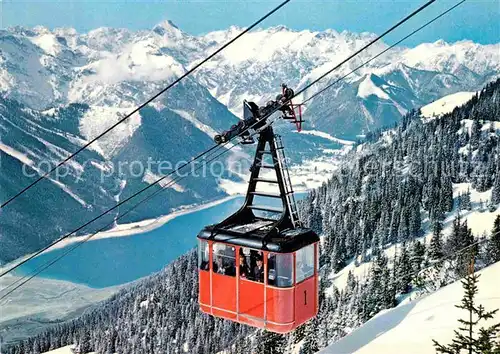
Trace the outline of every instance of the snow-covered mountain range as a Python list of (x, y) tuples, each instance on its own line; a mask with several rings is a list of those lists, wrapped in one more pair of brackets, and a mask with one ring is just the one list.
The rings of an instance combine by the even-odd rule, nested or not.
[[(120, 108), (131, 108), (150, 97), (166, 84), (244, 30), (236, 27), (199, 36), (194, 36), (184, 32), (168, 20), (150, 30), (134, 31), (123, 29), (101, 28), (82, 34), (68, 28), (51, 30), (40, 26), (30, 29), (17, 27), (1, 32), (0, 77), (0, 90), (33, 108), (42, 109), (70, 102), (83, 102), (93, 106)], [(441, 40), (434, 43), (424, 43), (414, 48), (396, 47), (310, 103), (306, 114), (312, 126), (334, 135), (349, 137), (393, 122), (410, 109), (419, 107), (448, 94), (460, 91), (476, 91), (500, 74), (500, 44), (482, 45), (467, 41), (450, 44)], [(210, 106), (203, 97), (207, 90), (234, 113), (240, 113), (242, 99), (252, 99), (262, 103), (274, 97), (282, 81), (294, 88), (300, 88), (373, 39), (375, 34), (327, 31), (297, 31), (281, 26), (259, 29), (247, 34), (197, 71), (194, 78), (187, 79), (178, 90), (172, 90), (158, 100), (158, 105), (191, 111), (195, 102), (200, 112), (205, 112)], [(342, 76), (389, 45), (380, 41), (324, 80), (323, 85)], [(205, 114), (198, 113), (197, 119), (216, 128), (228, 126), (225, 120), (210, 121)], [(304, 94), (306, 98), (321, 88), (321, 83)], [(87, 120), (85, 126), (95, 126), (96, 120)]]
[[(73, 30), (57, 30), (51, 32), (44, 28), (26, 29), (17, 28), (7, 31), (0, 31), (0, 85), (3, 97), (0, 96), (0, 124), (2, 131), (1, 157), (2, 167), (0, 178), (2, 182), (1, 199), (5, 200), (30, 183), (39, 172), (48, 170), (132, 110), (134, 106), (156, 92), (186, 69), (168, 55), (157, 55), (154, 48), (143, 51), (140, 43), (121, 54), (107, 52), (112, 48), (101, 43), (117, 43), (110, 37), (113, 32), (116, 38), (126, 33), (118, 31), (107, 31), (106, 39), (100, 40), (101, 30), (79, 37)], [(177, 161), (186, 160), (212, 145), (212, 132), (235, 122), (237, 118), (194, 79), (187, 79), (166, 94), (153, 106), (142, 110), (75, 158), (65, 176), (41, 182), (38, 190), (34, 189), (4, 209), (1, 216), (3, 246), (0, 260), (7, 261), (34, 250), (89, 220), (159, 178), (158, 164), (147, 165), (148, 158), (155, 162), (165, 161), (172, 163), (171, 171)], [(200, 203), (223, 195), (215, 179), (206, 178), (195, 183), (189, 177), (146, 205), (120, 222), (135, 221), (168, 213), (173, 208), (183, 204)], [(129, 164), (136, 161), (147, 167), (140, 175), (132, 175), (131, 168), (117, 170), (118, 164)], [(91, 232), (103, 226), (132, 205), (128, 204), (108, 218), (82, 232)], [(61, 204), (65, 209), (54, 214)]]
[[(383, 126), (391, 125), (410, 109), (416, 108), (456, 91), (475, 91), (500, 73), (500, 45), (481, 45), (466, 41), (449, 44), (441, 40), (434, 43), (426, 43), (413, 48), (396, 47), (307, 104), (306, 118), (313, 127), (337, 136), (351, 138), (355, 135)], [(376, 35), (368, 33), (355, 34), (345, 31), (341, 33), (331, 30), (323, 32), (303, 31), (297, 32), (282, 26), (253, 32), (247, 35), (245, 40), (226, 50), (215, 60), (200, 70), (196, 77), (223, 103), (235, 113), (239, 112), (239, 102), (247, 96), (263, 101), (272, 98), (273, 88), (283, 81), (295, 88), (303, 87), (373, 39)], [(376, 54), (387, 48), (387, 44), (380, 41), (305, 93), (303, 98), (307, 98), (323, 87), (343, 76)], [(210, 33), (202, 38), (222, 43), (241, 31), (236, 27), (226, 31)]]
[[(156, 101), (94, 144), (71, 165), (69, 176), (57, 181), (43, 181), (49, 195), (36, 191), (5, 208), (1, 216), (6, 226), (2, 231), (10, 251), (8, 255), (0, 254), (0, 260), (8, 260), (34, 249), (76, 226), (151, 182), (158, 171), (146, 171), (141, 177), (112, 173), (105, 184), (95, 179), (112, 163), (148, 159), (174, 161), (190, 158), (211, 145), (212, 135), (236, 122), (243, 98), (263, 103), (278, 93), (280, 83), (285, 82), (294, 88), (300, 88), (375, 37), (369, 33), (295, 31), (279, 26), (252, 31)], [(34, 179), (22, 173), (23, 166), (34, 173), (42, 161), (53, 166), (157, 92), (242, 30), (236, 27), (199, 36), (187, 34), (168, 20), (149, 30), (133, 31), (125, 29), (101, 28), (83, 34), (69, 28), (49, 29), (42, 27), (28, 28), (16, 27), (0, 31), (0, 126), (2, 130), (1, 158), (2, 162), (0, 199), (4, 200)], [(336, 138), (328, 139), (323, 137), (349, 138), (397, 121), (406, 111), (458, 91), (476, 91), (500, 72), (499, 45), (481, 45), (466, 41), (450, 44), (439, 41), (412, 48), (397, 48), (309, 103), (306, 108), (307, 130), (321, 132), (315, 135), (288, 134), (287, 141), (296, 148), (289, 154), (296, 163), (321, 154), (324, 149), (337, 149), (343, 145)], [(197, 203), (225, 194), (216, 178), (207, 178), (195, 186), (187, 179), (170, 191), (170, 196), (134, 213), (127, 221), (134, 221), (163, 214), (180, 204)], [(381, 42), (337, 72), (330, 80), (344, 74), (388, 45)], [(49, 220), (42, 211), (63, 204), (75, 207)], [(47, 235), (49, 225), (54, 234)], [(289, 129), (279, 128), (287, 135)]]

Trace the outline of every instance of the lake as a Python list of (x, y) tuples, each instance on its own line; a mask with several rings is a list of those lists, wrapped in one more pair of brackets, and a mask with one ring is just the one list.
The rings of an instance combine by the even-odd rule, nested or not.
[[(204, 226), (221, 221), (234, 212), (242, 205), (245, 197), (237, 197), (219, 204), (178, 216), (159, 227), (153, 230), (128, 236), (106, 238), (89, 241), (83, 244), (40, 274), (41, 277), (70, 281), (75, 283), (84, 284), (94, 288), (102, 288), (127, 283), (156, 272), (184, 253), (196, 246), (196, 235)], [(17, 269), (16, 275), (27, 275), (43, 264), (59, 256), (75, 245), (73, 244), (42, 254)], [(296, 198), (301, 200), (307, 193), (297, 193)]]

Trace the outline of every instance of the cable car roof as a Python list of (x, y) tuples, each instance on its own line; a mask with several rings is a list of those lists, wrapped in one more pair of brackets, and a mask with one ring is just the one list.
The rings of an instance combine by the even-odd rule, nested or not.
[[(273, 235), (262, 226), (257, 230), (254, 227), (258, 222), (247, 225), (237, 225), (222, 229), (216, 227), (216, 225), (206, 226), (198, 235), (199, 239), (215, 241), (216, 242), (222, 242), (238, 246), (246, 247), (254, 249), (263, 250), (279, 253), (289, 253), (294, 252), (304, 247), (319, 241), (318, 235), (310, 229), (304, 228), (289, 229)], [(246, 226), (253, 229), (248, 231), (244, 228)]]

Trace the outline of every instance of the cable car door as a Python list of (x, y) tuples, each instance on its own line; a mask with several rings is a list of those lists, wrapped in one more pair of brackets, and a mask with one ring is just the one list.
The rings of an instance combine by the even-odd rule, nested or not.
[(262, 326), (265, 318), (265, 288), (264, 283), (266, 279), (266, 261), (263, 252), (241, 247), (238, 253), (239, 274), (238, 285), (238, 315), (244, 318), (245, 322), (253, 323), (257, 326)]
[(236, 320), (237, 316), (237, 309), (236, 302), (237, 294), (236, 289), (237, 285), (236, 270), (236, 248), (237, 247), (220, 243), (214, 243), (213, 245), (212, 264), (213, 266), (211, 286), (212, 300), (212, 307), (213, 315), (229, 318)]

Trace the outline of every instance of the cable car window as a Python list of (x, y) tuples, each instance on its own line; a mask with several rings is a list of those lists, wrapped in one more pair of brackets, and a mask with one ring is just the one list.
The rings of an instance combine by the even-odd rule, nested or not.
[(236, 266), (235, 253), (235, 248), (224, 244), (214, 244), (213, 247), (214, 251), (213, 258), (213, 270), (215, 273), (222, 274), (230, 276), (236, 276), (236, 271), (235, 264)]
[(260, 282), (264, 282), (264, 270), (263, 257), (262, 252), (257, 251), (246, 248), (240, 248), (239, 268), (240, 278), (245, 278), (249, 280)]
[(319, 243), (316, 247), (316, 270), (317, 274), (319, 274), (320, 266), (319, 262), (320, 256), (320, 250)]
[(250, 265), (250, 250), (245, 248), (240, 248), (239, 257), (239, 274), (240, 278), (247, 279), (251, 278)]
[(314, 266), (314, 245), (310, 245), (301, 249), (296, 252), (296, 281), (297, 283), (312, 276), (314, 273), (315, 264)]
[(293, 254), (268, 254), (268, 285), (279, 287), (289, 287), (293, 286)]
[(200, 270), (204, 270), (208, 271), (209, 269), (209, 253), (208, 242), (200, 240), (199, 239), (198, 250), (198, 266)]

